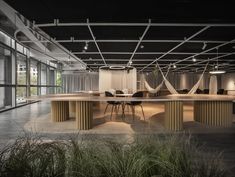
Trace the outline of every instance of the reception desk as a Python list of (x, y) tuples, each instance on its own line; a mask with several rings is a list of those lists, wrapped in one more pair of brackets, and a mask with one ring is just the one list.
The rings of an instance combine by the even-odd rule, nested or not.
[[(233, 101), (235, 100), (235, 96), (221, 95), (188, 95), (182, 94), (154, 97), (145, 97), (141, 98), (129, 97), (113, 97), (95, 96), (87, 94), (58, 94), (53, 95), (47, 95), (41, 96), (29, 97), (28, 100), (51, 100), (51, 113), (52, 121), (57, 122), (66, 121), (69, 116), (69, 110), (73, 110), (75, 113), (77, 129), (82, 130), (87, 130), (92, 128), (93, 112), (93, 104), (99, 102), (114, 101), (127, 102), (131, 101), (154, 102), (164, 102), (165, 106), (165, 121), (164, 125), (166, 129), (174, 131), (183, 130), (183, 106), (184, 102), (194, 102), (194, 120), (203, 124), (210, 126), (228, 127), (232, 125), (233, 107)], [(73, 108), (69, 109), (69, 104), (73, 103)]]

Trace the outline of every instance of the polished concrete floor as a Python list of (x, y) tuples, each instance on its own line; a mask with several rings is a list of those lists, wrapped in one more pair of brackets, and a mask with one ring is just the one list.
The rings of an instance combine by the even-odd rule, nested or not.
[[(86, 134), (87, 137), (92, 136), (98, 138), (113, 138), (118, 140), (129, 137), (131, 134), (138, 133), (146, 134), (147, 133), (166, 133), (163, 125), (164, 105), (159, 104), (153, 105), (149, 103), (144, 105), (144, 109), (146, 118), (146, 122), (144, 121), (140, 109), (137, 109), (137, 114), (134, 121), (132, 119), (131, 112), (126, 111), (126, 117), (124, 121), (120, 115), (114, 115), (110, 122), (110, 114), (109, 110), (105, 116), (103, 114), (103, 105), (101, 105), (101, 109), (96, 109), (94, 114), (95, 120), (95, 125), (94, 130), (81, 132), (75, 130), (73, 126), (74, 120), (72, 119), (67, 122), (67, 128), (64, 128), (63, 123), (53, 124), (50, 121), (50, 102), (39, 102), (1, 113), (0, 114), (0, 145), (4, 145), (8, 142), (13, 140), (26, 132), (37, 132), (46, 139), (51, 139), (66, 138), (67, 135), (76, 133), (81, 134)], [(190, 132), (194, 138), (198, 139), (199, 143), (205, 146), (208, 151), (222, 151), (224, 156), (225, 161), (235, 174), (235, 124), (230, 128), (226, 129), (222, 128), (210, 128), (193, 122), (192, 111), (193, 107), (189, 104), (184, 107), (185, 112), (184, 115), (184, 129)], [(41, 128), (37, 128), (37, 126), (41, 126)]]

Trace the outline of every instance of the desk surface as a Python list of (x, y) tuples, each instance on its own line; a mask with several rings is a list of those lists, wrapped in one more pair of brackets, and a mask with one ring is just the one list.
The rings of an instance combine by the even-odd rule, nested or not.
[(151, 97), (145, 97), (141, 98), (135, 97), (110, 97), (98, 96), (94, 96), (87, 94), (83, 94), (80, 93), (76, 94), (54, 94), (50, 95), (36, 96), (28, 97), (27, 100), (39, 100), (44, 101), (42, 100), (57, 101), (145, 101), (149, 102), (172, 101), (233, 101), (235, 100), (235, 96), (225, 95), (216, 95), (196, 94), (191, 95), (183, 94), (177, 94), (165, 96)]

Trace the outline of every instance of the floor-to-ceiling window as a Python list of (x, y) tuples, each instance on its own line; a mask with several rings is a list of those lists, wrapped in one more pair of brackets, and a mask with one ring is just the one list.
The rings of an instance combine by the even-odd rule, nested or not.
[(27, 80), (28, 72), (27, 61), (27, 57), (25, 55), (18, 53), (17, 54), (17, 80), (16, 97), (16, 103), (19, 104), (26, 103), (26, 101), (25, 99), (27, 95)]
[(34, 55), (30, 56), (30, 49), (17, 42), (11, 37), (0, 30), (0, 111), (6, 110), (8, 109), (27, 104), (29, 103), (26, 99), (26, 97), (31, 96), (50, 94), (57, 93), (62, 91), (61, 86), (61, 66), (58, 64), (51, 61), (50, 62), (51, 58), (45, 61), (40, 61), (40, 57), (35, 58)]
[(13, 105), (12, 99), (14, 95), (12, 93), (13, 88), (12, 85), (12, 74), (15, 72), (12, 72), (12, 54), (11, 50), (7, 49), (2, 45), (0, 45), (0, 110), (3, 109), (11, 108)]
[(38, 70), (39, 66), (40, 63), (36, 60), (32, 59), (30, 61), (30, 96), (34, 96), (38, 95), (38, 87), (39, 83), (38, 83), (39, 81), (38, 76), (39, 78), (38, 74)]

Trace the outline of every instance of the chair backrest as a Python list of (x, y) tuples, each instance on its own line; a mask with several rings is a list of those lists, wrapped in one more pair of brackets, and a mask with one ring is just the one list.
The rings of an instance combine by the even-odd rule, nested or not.
[(133, 97), (143, 97), (143, 92), (141, 91), (137, 91), (139, 92), (135, 92), (132, 96)]
[(204, 89), (203, 92), (205, 94), (209, 94), (209, 89)]
[(124, 94), (128, 94), (128, 89), (124, 89), (122, 90)]
[(125, 93), (121, 90), (116, 90), (116, 94), (123, 94)]
[[(135, 92), (132, 96), (133, 97), (143, 97), (144, 95), (142, 91), (137, 91), (139, 92)], [(134, 101), (130, 103), (133, 105), (138, 105), (142, 103), (142, 101)]]
[(221, 95), (224, 94), (224, 89), (219, 89), (217, 92), (217, 94)]
[(113, 97), (113, 94), (111, 92), (107, 91), (105, 91), (105, 96), (108, 97)]
[(197, 89), (196, 92), (198, 94), (202, 94), (204, 92), (200, 89)]
[(108, 91), (113, 94), (115, 94), (116, 90), (114, 89), (109, 89)]
[[(114, 97), (114, 96), (111, 92), (107, 91), (105, 91), (105, 96), (108, 97)], [(108, 104), (114, 104), (116, 102), (114, 101), (107, 101)]]

